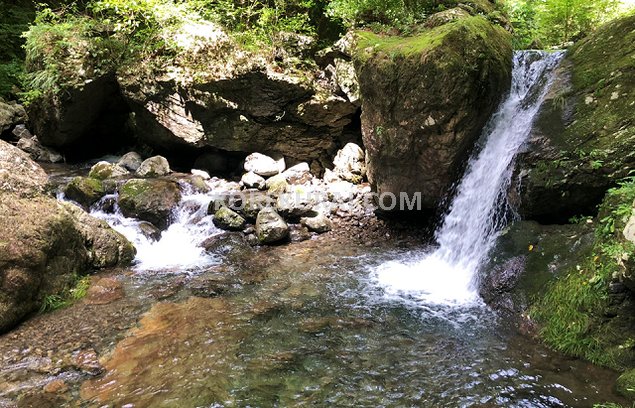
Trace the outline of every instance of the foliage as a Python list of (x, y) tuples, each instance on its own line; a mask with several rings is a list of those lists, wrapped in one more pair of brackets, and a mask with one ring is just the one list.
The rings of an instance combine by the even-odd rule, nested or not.
[(604, 23), (619, 16), (624, 11), (620, 6), (621, 0), (510, 0), (506, 4), (514, 29), (514, 47), (519, 48), (542, 48), (546, 46), (560, 45), (580, 38), (590, 33)]
[(0, 8), (3, 10), (0, 14), (0, 44), (3, 44), (0, 48), (0, 97), (10, 97), (14, 95), (21, 81), (24, 68), (23, 66), (24, 54), (22, 47), (23, 41), (20, 36), (28, 27), (33, 18), (34, 12), (31, 2), (25, 1), (16, 1), (0, 0)]
[(632, 348), (633, 339), (623, 339), (624, 334), (607, 325), (605, 317), (610, 308), (609, 283), (625, 268), (623, 260), (635, 255), (635, 245), (621, 237), (621, 232), (633, 211), (632, 203), (635, 198), (635, 180), (630, 178), (624, 180), (619, 187), (609, 190), (600, 212), (593, 252), (590, 258), (586, 259), (565, 275), (551, 284), (546, 293), (531, 309), (530, 314), (541, 326), (541, 337), (549, 344), (557, 350), (576, 357), (582, 357), (594, 363), (616, 368), (621, 368), (622, 354)]
[(40, 309), (40, 313), (44, 313), (64, 308), (69, 306), (85, 297), (88, 291), (90, 284), (90, 276), (86, 276), (81, 278), (76, 277), (74, 287), (73, 287), (58, 294), (49, 295), (44, 298)]
[(423, 21), (428, 13), (434, 8), (434, 2), (430, 1), (400, 0), (334, 0), (329, 3), (328, 10), (330, 16), (340, 19), (348, 26), (361, 26), (376, 23), (398, 27), (402, 27)]

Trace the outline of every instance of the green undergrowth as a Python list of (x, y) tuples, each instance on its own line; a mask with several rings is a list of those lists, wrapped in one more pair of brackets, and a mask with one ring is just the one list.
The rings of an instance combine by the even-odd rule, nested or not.
[(40, 308), (40, 313), (44, 313), (49, 312), (67, 307), (84, 298), (88, 291), (90, 284), (90, 276), (85, 276), (83, 277), (74, 277), (74, 286), (60, 293), (46, 296), (45, 297)]
[(632, 204), (635, 199), (635, 181), (629, 179), (616, 188), (609, 190), (599, 211), (592, 254), (551, 284), (544, 295), (534, 304), (530, 311), (530, 316), (541, 326), (540, 335), (544, 341), (555, 349), (569, 355), (586, 359), (594, 363), (617, 369), (624, 369), (632, 364), (635, 345), (635, 333), (632, 329), (632, 313), (621, 310), (623, 306), (612, 298), (609, 291), (609, 284), (613, 281), (621, 279), (627, 271), (626, 260), (635, 255), (635, 246), (623, 237), (622, 232), (633, 210)]

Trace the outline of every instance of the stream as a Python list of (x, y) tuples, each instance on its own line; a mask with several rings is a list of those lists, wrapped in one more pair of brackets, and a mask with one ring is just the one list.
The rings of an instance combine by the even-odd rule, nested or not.
[[(92, 278), (93, 286), (111, 285), (106, 297), (92, 294), (70, 307), (34, 317), (0, 339), (0, 407), (26, 406), (117, 407), (477, 407), (588, 407), (609, 401), (623, 402), (612, 390), (617, 373), (552, 352), (484, 305), (476, 292), (479, 270), (510, 214), (501, 193), (508, 187), (514, 157), (549, 85), (548, 77), (560, 58), (559, 54), (516, 53), (512, 93), (491, 122), (436, 236), (437, 246), (407, 245), (389, 238), (365, 244), (343, 241), (338, 235), (324, 234), (303, 242), (274, 247), (250, 247), (239, 235), (227, 234), (215, 228), (206, 210), (211, 196), (186, 190), (169, 229), (156, 242), (144, 236), (138, 221), (102, 211), (99, 203), (91, 212), (128, 237), (139, 250), (133, 269), (105, 271)], [(68, 392), (41, 392), (54, 379), (62, 380)], [(61, 180), (73, 175), (58, 168), (53, 176)]]

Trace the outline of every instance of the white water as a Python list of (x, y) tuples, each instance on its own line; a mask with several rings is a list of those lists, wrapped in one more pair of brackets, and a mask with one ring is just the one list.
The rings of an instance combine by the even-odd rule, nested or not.
[[(138, 251), (135, 260), (135, 271), (164, 271), (177, 270), (181, 272), (190, 272), (202, 270), (219, 262), (217, 257), (207, 252), (201, 245), (205, 239), (222, 232), (212, 222), (213, 217), (207, 214), (207, 208), (212, 196), (207, 194), (195, 193), (187, 186), (181, 186), (183, 192), (182, 199), (178, 206), (173, 212), (173, 221), (167, 230), (163, 231), (159, 240), (155, 241), (147, 237), (140, 227), (141, 221), (123, 216), (117, 206), (114, 213), (107, 213), (100, 210), (101, 202), (96, 204), (91, 211), (91, 215), (106, 221), (109, 225), (129, 239)], [(111, 195), (103, 198), (102, 201), (116, 197)]]
[(464, 176), (457, 189), (457, 193), (441, 226), (435, 234), (439, 247), (432, 253), (411, 255), (411, 259), (406, 261), (390, 261), (379, 266), (375, 271), (374, 279), (384, 288), (386, 296), (406, 298), (429, 304), (452, 305), (468, 305), (480, 302), (477, 290), (478, 269), (492, 247), (500, 229), (506, 225), (509, 213), (506, 198), (512, 175), (514, 157), (527, 138), (532, 124), (551, 82), (552, 72), (560, 60), (562, 54), (533, 51), (522, 51), (515, 54), (511, 89), (509, 95), (486, 127), (481, 140), (485, 143), (480, 150), (470, 161)]

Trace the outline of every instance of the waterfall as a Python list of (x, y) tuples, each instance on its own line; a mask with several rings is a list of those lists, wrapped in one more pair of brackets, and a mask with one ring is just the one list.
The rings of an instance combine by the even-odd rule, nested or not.
[(487, 256), (495, 241), (498, 233), (506, 225), (509, 212), (506, 196), (511, 180), (514, 159), (519, 149), (528, 137), (532, 123), (549, 88), (555, 70), (563, 54), (538, 51), (520, 51), (515, 53), (511, 89), (508, 96), (486, 125), (476, 153), (471, 159), (447, 213), (435, 236), (438, 246), (433, 252), (412, 255), (409, 261), (390, 261), (377, 268), (375, 276), (390, 297), (406, 295), (427, 303), (440, 304), (469, 304), (479, 300), (477, 292), (478, 269)]

